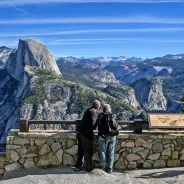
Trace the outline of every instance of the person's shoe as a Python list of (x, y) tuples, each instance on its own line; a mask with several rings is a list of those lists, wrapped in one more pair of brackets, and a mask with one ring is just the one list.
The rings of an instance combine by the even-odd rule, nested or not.
[(104, 171), (106, 171), (106, 169), (104, 168), (100, 168)]
[(106, 171), (109, 175), (110, 174), (112, 173), (112, 169), (106, 169)]
[(73, 169), (76, 171), (79, 171), (83, 169), (83, 166), (77, 166)]
[(94, 169), (92, 168), (90, 169), (86, 169), (87, 172), (90, 172)]

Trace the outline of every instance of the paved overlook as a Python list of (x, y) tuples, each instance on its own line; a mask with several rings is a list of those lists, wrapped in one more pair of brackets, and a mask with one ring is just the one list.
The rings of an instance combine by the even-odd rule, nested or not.
[(94, 169), (91, 173), (87, 173), (84, 171), (75, 172), (74, 170), (67, 166), (62, 166), (58, 167), (55, 167), (44, 169), (35, 168), (18, 170), (19, 171), (6, 172), (3, 179), (0, 183), (3, 184), (112, 184), (110, 183), (119, 184), (183, 184), (184, 178), (184, 168), (180, 167), (176, 168), (152, 169), (146, 170), (134, 170), (122, 172), (113, 172), (112, 174), (108, 174), (103, 171), (99, 169)]

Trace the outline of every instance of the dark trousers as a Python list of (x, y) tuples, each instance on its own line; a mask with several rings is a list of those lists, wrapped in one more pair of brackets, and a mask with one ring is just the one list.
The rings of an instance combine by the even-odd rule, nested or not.
[(80, 140), (81, 138), (82, 145), (84, 149), (84, 166), (85, 170), (90, 171), (93, 169), (92, 161), (93, 151), (93, 142), (91, 137), (91, 139), (80, 134), (79, 133)]
[(76, 168), (81, 168), (83, 164), (84, 150), (81, 139), (79, 133), (77, 133), (78, 144), (78, 148), (77, 159)]

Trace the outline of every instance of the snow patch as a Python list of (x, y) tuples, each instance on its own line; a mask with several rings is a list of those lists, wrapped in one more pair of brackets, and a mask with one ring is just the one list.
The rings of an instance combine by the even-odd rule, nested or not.
[(153, 66), (154, 69), (158, 71), (156, 72), (159, 72), (163, 69), (167, 69), (170, 74), (173, 70), (174, 69), (170, 67), (160, 66)]

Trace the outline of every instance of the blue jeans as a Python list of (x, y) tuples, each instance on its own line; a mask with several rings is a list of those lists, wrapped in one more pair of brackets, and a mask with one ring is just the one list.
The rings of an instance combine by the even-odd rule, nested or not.
[(99, 149), (100, 157), (100, 164), (101, 168), (105, 170), (107, 168), (108, 170), (112, 170), (113, 169), (114, 155), (116, 140), (116, 136), (111, 136), (105, 135), (104, 141), (103, 138), (102, 140), (100, 135), (98, 138)]

